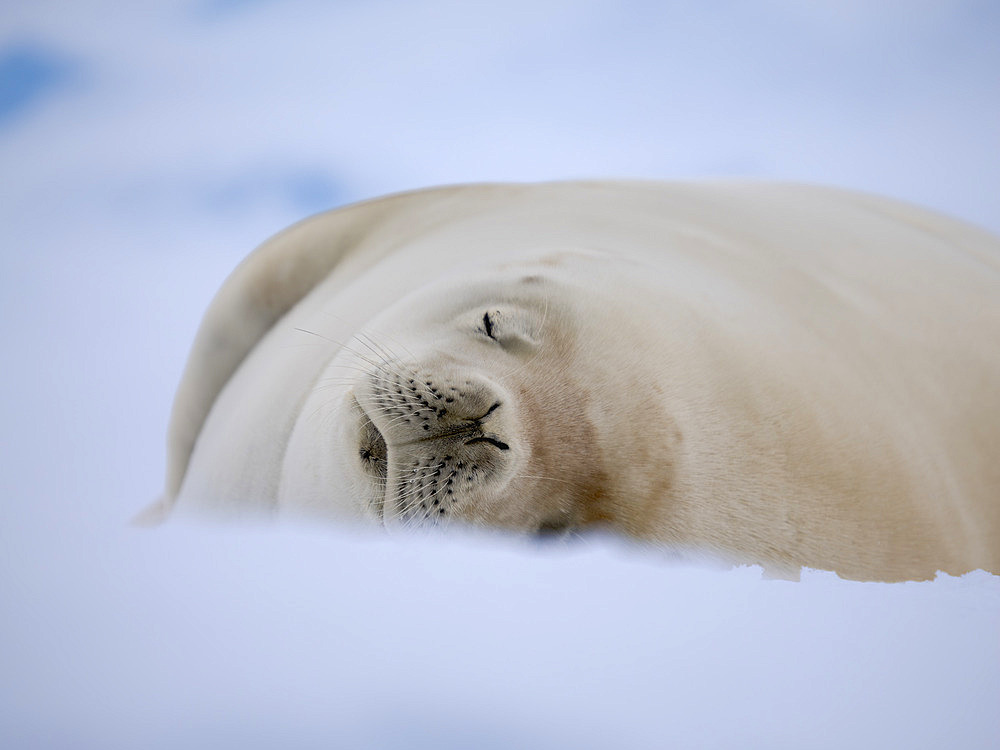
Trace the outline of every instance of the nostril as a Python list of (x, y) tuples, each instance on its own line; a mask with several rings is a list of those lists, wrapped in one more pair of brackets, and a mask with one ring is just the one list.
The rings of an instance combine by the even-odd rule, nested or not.
[(501, 406), (501, 403), (498, 401), (491, 406), (484, 415), (476, 421), (482, 421), (484, 420), (497, 409)]
[(388, 460), (387, 445), (381, 433), (370, 419), (366, 418), (362, 422), (359, 439), (358, 454), (365, 469), (379, 478), (383, 479), (387, 476)]
[(501, 402), (498, 401), (493, 403), (485, 413), (478, 417), (470, 417), (463, 420), (467, 422), (472, 422), (477, 424), (485, 420), (496, 410), (501, 406)]
[(477, 443), (487, 443), (492, 445), (503, 451), (509, 450), (509, 445), (495, 438), (482, 436), (480, 437), (476, 437), (469, 440), (464, 443), (466, 445), (471, 445)]

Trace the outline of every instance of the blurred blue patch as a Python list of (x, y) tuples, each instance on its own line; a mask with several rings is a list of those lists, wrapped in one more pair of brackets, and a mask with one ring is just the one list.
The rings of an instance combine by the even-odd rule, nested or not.
[(39, 101), (58, 92), (71, 82), (80, 67), (65, 57), (36, 44), (21, 42), (0, 50), (0, 126), (7, 124)]
[(286, 198), (294, 208), (307, 212), (313, 212), (328, 209), (337, 204), (342, 198), (342, 192), (337, 184), (327, 175), (321, 172), (302, 172), (288, 175), (285, 180), (284, 191)]
[(320, 169), (290, 167), (292, 168), (262, 168), (249, 171), (210, 188), (206, 196), (206, 204), (210, 211), (231, 214), (254, 209), (263, 204), (280, 204), (299, 214), (313, 213), (335, 207), (349, 197), (341, 185), (328, 173)]
[(195, 15), (200, 17), (215, 18), (236, 13), (259, 6), (276, 3), (280, 0), (199, 0), (194, 8)]
[[(195, 0), (185, 7), (185, 12), (197, 21), (210, 23), (226, 21), (268, 6), (283, 5), (291, 4), (290, 0)], [(318, 0), (317, 5), (345, 4), (349, 2), (360, 5), (359, 0)], [(366, 3), (371, 4), (377, 0), (360, 0)], [(295, 3), (301, 5), (301, 0)]]

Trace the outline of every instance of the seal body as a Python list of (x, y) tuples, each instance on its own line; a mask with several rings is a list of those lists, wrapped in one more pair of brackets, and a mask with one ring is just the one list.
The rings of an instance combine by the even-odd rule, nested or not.
[(376, 523), (392, 528), (461, 523), (535, 533), (571, 532), (601, 526), (676, 549), (699, 550), (787, 575), (804, 565), (859, 579), (920, 579), (979, 568), (1000, 571), (1000, 241), (980, 230), (897, 202), (838, 190), (782, 184), (589, 182), (530, 185), (470, 185), (397, 195), (312, 217), (265, 243), (227, 281), (205, 316), (178, 393), (170, 430), (167, 487), (158, 510), (238, 517), (301, 515)]

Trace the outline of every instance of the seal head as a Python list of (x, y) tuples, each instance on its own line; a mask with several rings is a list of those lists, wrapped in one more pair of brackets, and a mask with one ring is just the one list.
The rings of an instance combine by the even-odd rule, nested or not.
[[(617, 391), (621, 401), (633, 400), (618, 383), (621, 373), (609, 356), (606, 369), (594, 364), (579, 300), (593, 302), (592, 295), (574, 285), (569, 269), (603, 261), (584, 255), (565, 254), (542, 265), (492, 270), (480, 280), (466, 277), (428, 286), (392, 307), (343, 347), (316, 383), (314, 402), (306, 402), (289, 444), (284, 483), (278, 502), (282, 508), (337, 516), (347, 510), (391, 528), (460, 523), (544, 534), (563, 533), (607, 522), (625, 509), (611, 507), (622, 492), (632, 493), (632, 506), (653, 502), (653, 498), (638, 499), (629, 476), (666, 472), (671, 441), (659, 440), (656, 452), (638, 447), (650, 437), (627, 429), (616, 439), (617, 449), (633, 441), (636, 460), (627, 465), (610, 465), (599, 432), (609, 413), (625, 418), (643, 407), (594, 398), (595, 376), (603, 369), (603, 392)], [(339, 483), (312, 469), (329, 462), (329, 456), (337, 456)], [(662, 493), (669, 488), (660, 482), (649, 491)], [(642, 524), (638, 515), (627, 524), (638, 530)], [(656, 453), (659, 466), (644, 466)], [(343, 391), (336, 399), (329, 391)], [(338, 485), (347, 492), (331, 492)]]

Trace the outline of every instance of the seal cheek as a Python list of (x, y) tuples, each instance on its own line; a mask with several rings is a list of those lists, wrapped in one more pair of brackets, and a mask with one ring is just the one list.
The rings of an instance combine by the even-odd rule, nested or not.
[(583, 390), (574, 383), (563, 381), (557, 383), (526, 385), (520, 393), (524, 414), (524, 436), (531, 449), (525, 469), (517, 478), (511, 493), (520, 514), (519, 527), (543, 537), (564, 534), (575, 529), (611, 520), (604, 509), (607, 493), (607, 476), (594, 425), (588, 415), (588, 400)]

